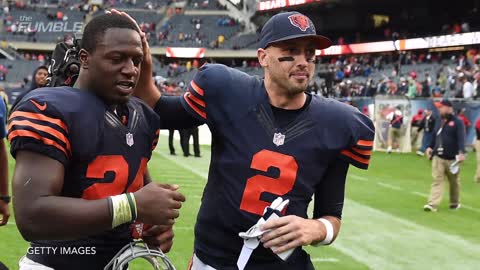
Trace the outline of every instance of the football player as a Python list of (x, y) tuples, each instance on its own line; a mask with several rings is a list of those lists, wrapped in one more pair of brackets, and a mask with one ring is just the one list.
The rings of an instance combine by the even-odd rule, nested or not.
[(0, 99), (0, 226), (6, 225), (8, 221), (10, 216), (9, 205), (11, 198), (9, 195), (8, 168), (8, 161), (5, 141), (6, 133), (5, 122), (7, 115), (6, 104)]
[[(263, 26), (257, 57), (264, 70), (264, 80), (222, 65), (208, 64), (200, 68), (188, 87), (188, 92), (181, 98), (161, 97), (151, 81), (136, 93), (161, 115), (172, 113), (179, 119), (186, 117), (185, 112), (200, 123), (207, 123), (212, 133), (211, 161), (209, 174), (195, 228), (194, 258), (190, 269), (212, 270), (248, 269), (254, 270), (314, 269), (309, 255), (300, 247), (313, 244), (327, 245), (333, 242), (340, 230), (346, 176), (350, 164), (363, 169), (368, 168), (374, 137), (374, 127), (370, 119), (355, 108), (327, 98), (305, 93), (310, 81), (314, 78), (315, 64), (315, 50), (328, 48), (332, 44), (328, 38), (318, 35), (311, 20), (299, 12), (288, 12), (275, 15)], [(238, 234), (254, 226), (274, 200), (280, 203), (284, 216), (268, 220), (260, 229), (259, 237), (262, 243), (249, 254), (243, 250), (250, 248)], [(312, 218), (307, 218), (307, 208), (314, 195), (314, 209)], [(290, 250), (294, 250), (289, 257), (281, 255)], [(286, 199), (290, 203), (285, 207)]]
[(101, 15), (93, 19), (86, 25), (79, 57), (81, 64), (81, 70), (74, 87), (43, 88), (31, 92), (22, 99), (10, 116), (8, 128), (12, 155), (17, 159), (13, 179), (14, 211), (18, 228), (24, 238), (32, 243), (26, 255), (20, 262), (20, 269), (103, 269), (116, 253), (132, 240), (129, 227), (134, 220), (155, 226), (145, 232), (145, 241), (166, 251), (171, 248), (173, 235), (172, 227), (185, 197), (176, 190), (179, 186), (151, 183), (147, 171), (147, 163), (158, 140), (160, 119), (151, 109), (138, 99), (130, 97), (139, 77), (141, 63), (144, 56), (142, 43), (145, 38), (132, 20), (117, 13)]

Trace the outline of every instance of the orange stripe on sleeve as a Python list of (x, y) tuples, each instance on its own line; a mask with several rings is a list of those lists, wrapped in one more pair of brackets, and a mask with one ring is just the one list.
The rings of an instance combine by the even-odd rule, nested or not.
[(195, 96), (189, 93), (189, 92), (185, 93), (188, 95), (188, 99), (189, 98), (202, 107), (205, 108), (205, 102), (201, 100)]
[(58, 139), (66, 144), (67, 150), (69, 152), (71, 151), (71, 147), (69, 141), (65, 135), (57, 130), (53, 128), (46, 126), (34, 123), (30, 121), (26, 120), (13, 120), (8, 126), (8, 130), (9, 130), (15, 125), (28, 126), (40, 131), (47, 133)]
[(363, 140), (358, 140), (357, 143), (357, 145), (362, 146), (368, 146), (373, 147), (373, 141)]
[(59, 119), (49, 117), (39, 113), (35, 113), (19, 111), (16, 111), (11, 114), (10, 119), (12, 119), (15, 117), (24, 117), (36, 120), (39, 120), (49, 122), (55, 124), (63, 129), (68, 133), (68, 129), (64, 122)]
[(66, 151), (65, 148), (60, 145), (56, 142), (47, 138), (45, 138), (38, 134), (34, 132), (27, 130), (16, 130), (14, 131), (9, 133), (8, 138), (9, 141), (11, 141), (16, 137), (18, 136), (23, 137), (29, 137), (37, 139), (42, 141), (44, 144), (53, 146), (57, 148), (63, 152), (67, 157), (69, 156)]
[(204, 90), (201, 88), (192, 80), (190, 83), (190, 84), (195, 92), (197, 92), (200, 96), (204, 96)]
[(342, 150), (341, 153), (342, 154), (356, 161), (364, 164), (367, 165), (369, 164), (369, 160), (364, 158), (359, 157), (353, 153), (347, 150)]
[(157, 129), (155, 133), (156, 136), (157, 134), (157, 137), (160, 133), (160, 129)]
[(206, 113), (202, 111), (191, 101), (190, 100), (187, 95), (188, 93), (189, 92), (185, 93), (184, 98), (185, 100), (192, 109), (199, 115), (203, 118), (206, 119), (207, 117), (206, 118)]
[(352, 150), (353, 150), (358, 153), (364, 155), (370, 156), (372, 152), (372, 150), (363, 150), (353, 147), (352, 146)]

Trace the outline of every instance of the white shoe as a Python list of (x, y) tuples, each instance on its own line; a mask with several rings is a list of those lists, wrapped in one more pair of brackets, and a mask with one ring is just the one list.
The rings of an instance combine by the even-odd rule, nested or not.
[(390, 145), (387, 149), (387, 153), (391, 154), (390, 153), (392, 152), (392, 148)]
[(459, 203), (457, 204), (450, 204), (449, 208), (452, 210), (457, 210), (461, 208), (461, 204)]
[(419, 150), (415, 152), (417, 153), (416, 154), (420, 156), (424, 156), (424, 152), (422, 152)]
[(425, 204), (427, 205), (424, 205), (423, 209), (425, 210), (423, 211), (430, 212), (437, 212), (437, 209), (429, 204)]

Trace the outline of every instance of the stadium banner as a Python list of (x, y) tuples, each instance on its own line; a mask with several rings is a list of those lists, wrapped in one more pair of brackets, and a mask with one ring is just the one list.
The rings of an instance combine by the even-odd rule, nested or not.
[(167, 57), (176, 58), (204, 58), (205, 53), (206, 49), (204, 48), (193, 48), (173, 47), (167, 47), (166, 50), (166, 55)]
[(313, 2), (317, 2), (321, 0), (266, 0), (268, 1), (264, 1), (258, 2), (257, 9), (259, 11), (263, 11), (282, 8), (305, 4)]
[[(376, 128), (374, 148), (375, 151), (386, 151), (389, 145), (389, 141), (391, 141), (391, 145), (394, 152), (411, 152), (410, 137), (410, 122), (412, 115), (411, 104), (409, 99), (400, 97), (396, 98), (385, 96), (377, 96), (375, 99), (374, 122)], [(399, 129), (392, 129), (390, 123), (397, 118), (403, 120), (398, 120), (401, 124)]]
[(330, 55), (357, 54), (365, 53), (386, 52), (400, 50), (404, 50), (425, 49), (446, 47), (470, 45), (475, 44), (480, 44), (480, 32), (468, 32), (470, 33), (465, 33), (449, 35), (436, 36), (420, 38), (398, 40), (394, 41), (387, 41), (364, 43), (341, 45), (335, 45), (323, 50), (317, 50), (315, 54), (321, 56)]

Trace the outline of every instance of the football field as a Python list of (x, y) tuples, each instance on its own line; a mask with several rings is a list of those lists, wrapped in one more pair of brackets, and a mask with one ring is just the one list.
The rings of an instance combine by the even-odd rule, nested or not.
[[(429, 160), (410, 154), (388, 154), (376, 152), (372, 157), (369, 171), (362, 171), (351, 167), (348, 175), (347, 188), (347, 198), (345, 203), (342, 229), (339, 237), (333, 245), (328, 247), (307, 248), (316, 269), (380, 269), (480, 269), (480, 184), (474, 184), (473, 179), (476, 165), (474, 153), (470, 153), (461, 170), (462, 185), (461, 190), (462, 208), (458, 210), (448, 210), (448, 192), (446, 192), (442, 205), (437, 213), (425, 213), (422, 208), (426, 202), (431, 182), (431, 172)], [(207, 176), (210, 153), (208, 146), (202, 146), (202, 158), (183, 158), (178, 142), (176, 142), (177, 156), (168, 155), (167, 137), (162, 136), (159, 144), (149, 166), (152, 177), (158, 181), (179, 184), (187, 198), (175, 227), (175, 239), (173, 249), (168, 255), (177, 269), (185, 269), (192, 254), (193, 240), (193, 228)], [(0, 261), (4, 262), (10, 269), (17, 269), (17, 261), (27, 251), (27, 243), (22, 239), (15, 226), (13, 216), (8, 225), (0, 228)], [(142, 263), (136, 263), (131, 269), (146, 269)], [(13, 169), (13, 160), (10, 165)]]

